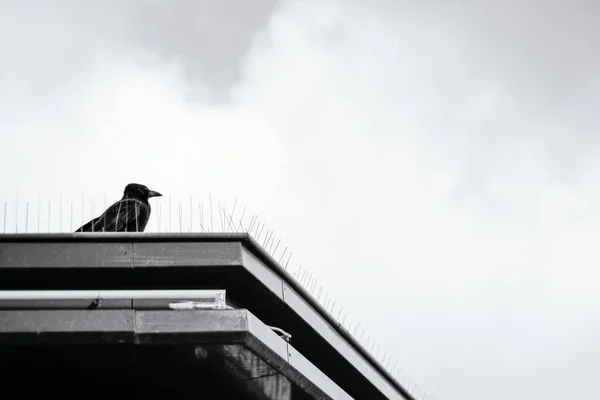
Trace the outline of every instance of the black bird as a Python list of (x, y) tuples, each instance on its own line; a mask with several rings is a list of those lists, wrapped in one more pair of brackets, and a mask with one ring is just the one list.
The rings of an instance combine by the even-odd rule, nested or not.
[(100, 216), (90, 221), (75, 231), (78, 232), (143, 232), (150, 218), (151, 208), (148, 199), (151, 197), (163, 196), (161, 193), (154, 191), (143, 185), (134, 183), (130, 183), (125, 187), (123, 198), (112, 205)]

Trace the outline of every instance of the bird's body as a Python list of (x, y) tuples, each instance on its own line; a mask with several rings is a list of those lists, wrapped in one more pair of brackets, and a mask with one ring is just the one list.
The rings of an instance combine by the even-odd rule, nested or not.
[(110, 206), (103, 214), (80, 227), (76, 232), (143, 232), (149, 220), (151, 212), (151, 208), (148, 199), (151, 197), (161, 196), (159, 192), (152, 191), (143, 185), (133, 183), (126, 186), (122, 199)]

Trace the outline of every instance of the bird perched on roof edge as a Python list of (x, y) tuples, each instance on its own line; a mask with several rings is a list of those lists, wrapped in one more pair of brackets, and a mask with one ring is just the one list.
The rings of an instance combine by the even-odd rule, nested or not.
[(161, 193), (154, 191), (143, 185), (134, 183), (130, 183), (125, 188), (123, 198), (110, 206), (103, 214), (87, 223), (74, 232), (143, 232), (149, 220), (151, 212), (151, 208), (148, 200), (152, 197), (162, 196)]

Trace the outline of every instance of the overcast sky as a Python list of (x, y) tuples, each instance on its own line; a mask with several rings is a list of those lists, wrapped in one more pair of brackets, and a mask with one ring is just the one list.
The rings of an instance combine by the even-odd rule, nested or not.
[[(381, 348), (389, 350), (402, 367), (401, 380), (413, 382), (439, 400), (600, 399), (600, 296), (599, 283), (600, 187), (600, 3), (592, 1), (352, 1), (309, 1), (278, 4), (273, 0), (65, 1), (0, 1), (0, 130), (2, 137), (0, 201), (7, 204), (6, 231), (15, 232), (18, 194), (19, 231), (37, 231), (37, 199), (41, 198), (40, 229), (71, 231), (102, 210), (105, 197), (109, 203), (120, 198), (125, 183), (140, 182), (167, 195), (152, 201), (155, 213), (148, 230), (158, 230), (157, 212), (160, 204), (161, 230), (167, 229), (169, 194), (172, 202), (172, 230), (179, 230), (179, 201), (183, 201), (183, 230), (189, 230), (189, 195), (196, 210), (199, 201), (223, 202), (239, 216), (244, 205), (259, 216), (293, 252), (290, 269), (307, 268), (354, 320), (361, 322)], [(198, 212), (191, 221), (199, 231)], [(70, 202), (74, 202), (74, 222), (70, 216)]]

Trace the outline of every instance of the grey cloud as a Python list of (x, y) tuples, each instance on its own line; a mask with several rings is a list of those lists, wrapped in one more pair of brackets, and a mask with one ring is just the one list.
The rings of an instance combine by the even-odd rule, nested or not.
[[(293, 248), (295, 263), (309, 269), (382, 346), (392, 351), (406, 372), (438, 398), (473, 399), (599, 397), (594, 377), (598, 358), (597, 288), (598, 186), (598, 61), (597, 6), (590, 2), (412, 2), (306, 1), (281, 4), (238, 2), (232, 11), (223, 7), (230, 2), (101, 2), (92, 6), (66, 2), (1, 2), (0, 127), (5, 142), (0, 169), (19, 173), (5, 174), (0, 199), (12, 205), (16, 192), (33, 205), (39, 192), (55, 206), (61, 192), (65, 203), (73, 201), (78, 222), (82, 203), (102, 204), (105, 190), (110, 202), (128, 181), (139, 181), (173, 196), (173, 210), (192, 193), (195, 199), (241, 200)], [(54, 207), (50, 225), (59, 225)]]

